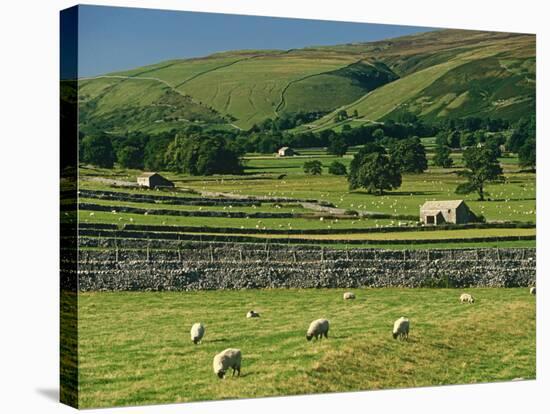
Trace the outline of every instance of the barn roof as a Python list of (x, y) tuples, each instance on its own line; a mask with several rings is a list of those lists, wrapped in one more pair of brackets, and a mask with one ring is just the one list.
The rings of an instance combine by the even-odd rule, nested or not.
[(147, 178), (158, 174), (155, 172), (145, 172), (141, 174), (140, 177)]
[(291, 148), (287, 147), (282, 147), (278, 150), (281, 151), (285, 151)]
[(421, 210), (425, 211), (428, 210), (435, 211), (437, 210), (454, 209), (458, 208), (465, 201), (461, 200), (440, 200), (436, 201), (427, 201), (421, 206)]

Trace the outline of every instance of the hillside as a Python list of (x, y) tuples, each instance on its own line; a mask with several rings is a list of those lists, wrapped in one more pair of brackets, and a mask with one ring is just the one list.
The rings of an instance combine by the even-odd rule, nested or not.
[(357, 110), (357, 117), (344, 121), (354, 125), (389, 118), (404, 110), (414, 113), (427, 120), (434, 121), (447, 117), (477, 116), (517, 119), (535, 108), (535, 35), (452, 30), (441, 30), (382, 41), (288, 50), (236, 51), (215, 54), (202, 58), (174, 60), (131, 70), (80, 80), (81, 125), (114, 131), (125, 130), (162, 130), (193, 123), (222, 125), (226, 127), (247, 129), (263, 120), (298, 111), (328, 113), (323, 118), (298, 130), (333, 128), (336, 110), (346, 109), (350, 115)]

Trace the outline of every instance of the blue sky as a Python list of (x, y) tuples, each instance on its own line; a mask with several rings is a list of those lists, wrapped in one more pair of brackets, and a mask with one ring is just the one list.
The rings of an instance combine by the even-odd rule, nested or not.
[(432, 30), (424, 27), (388, 25), (249, 16), (145, 9), (92, 6), (79, 6), (79, 77), (91, 76), (118, 70), (128, 69), (170, 59), (202, 56), (221, 51), (240, 49), (286, 49), (317, 45), (327, 45), (377, 40)]

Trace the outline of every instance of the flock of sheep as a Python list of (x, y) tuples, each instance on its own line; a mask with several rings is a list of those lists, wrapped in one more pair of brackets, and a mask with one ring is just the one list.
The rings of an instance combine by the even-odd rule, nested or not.
[[(242, 355), (240, 349), (228, 348), (214, 356), (213, 362), (213, 368), (214, 372), (220, 379), (224, 378), (227, 371), (232, 368), (232, 377), (236, 372), (239, 377), (240, 374)], [(318, 319), (311, 322), (306, 333), (306, 338), (309, 342), (313, 338), (317, 339), (328, 338), (329, 322), (327, 319)], [(394, 322), (392, 334), (393, 338), (403, 340), (408, 339), (410, 327), (410, 320), (405, 317), (401, 317)], [(193, 344), (200, 344), (205, 333), (205, 328), (203, 324), (199, 322), (192, 325), (190, 333)], [(459, 299), (461, 303), (473, 304), (475, 301), (474, 297), (468, 293), (462, 293)], [(351, 292), (345, 292), (343, 296), (343, 300), (352, 300), (356, 298), (355, 294)], [(251, 309), (246, 315), (247, 318), (254, 318), (261, 317), (259, 313)], [(530, 295), (536, 295), (536, 288), (531, 286), (530, 291)]]

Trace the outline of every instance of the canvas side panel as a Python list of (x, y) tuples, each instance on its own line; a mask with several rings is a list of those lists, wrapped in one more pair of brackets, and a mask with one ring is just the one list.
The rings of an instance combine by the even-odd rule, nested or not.
[(78, 263), (77, 238), (77, 185), (78, 163), (78, 82), (77, 68), (78, 58), (78, 7), (73, 7), (60, 12), (60, 236), (60, 394), (61, 402), (74, 407), (78, 407), (78, 289), (77, 269)]

